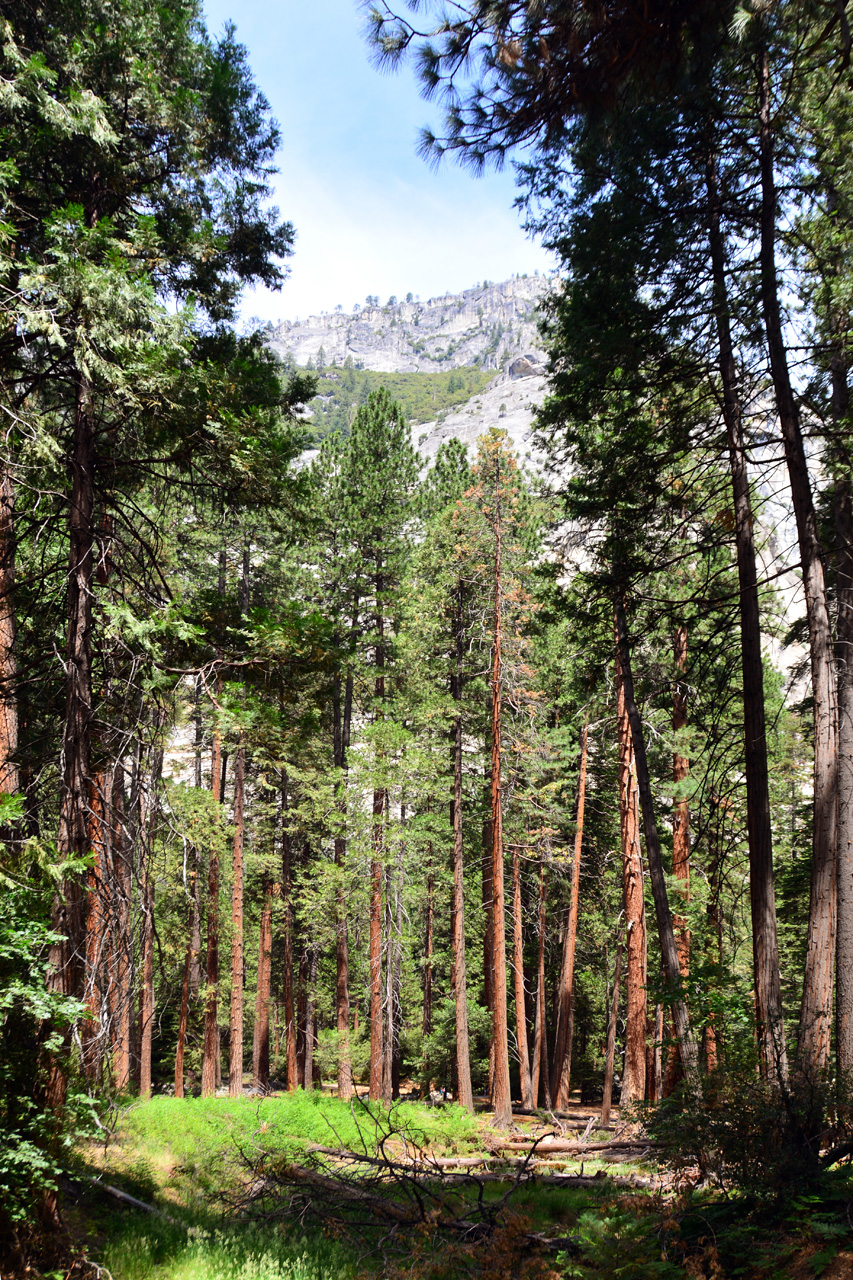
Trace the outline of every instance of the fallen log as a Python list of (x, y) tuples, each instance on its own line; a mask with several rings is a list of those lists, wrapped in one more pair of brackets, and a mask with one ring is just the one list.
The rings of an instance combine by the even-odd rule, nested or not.
[(98, 1188), (105, 1194), (131, 1207), (141, 1210), (166, 1222), (186, 1230), (189, 1229), (186, 1224), (162, 1210), (143, 1201), (109, 1184), (105, 1184), (99, 1179), (83, 1174), (74, 1174), (74, 1180), (78, 1179)]
[[(557, 1138), (550, 1141), (543, 1139), (536, 1147), (537, 1154), (542, 1155), (552, 1153), (568, 1153), (581, 1154), (612, 1150), (647, 1149), (661, 1144), (645, 1140), (616, 1138), (606, 1141), (581, 1143)], [(521, 1140), (509, 1140), (496, 1145), (495, 1150), (519, 1152), (531, 1149), (527, 1143)]]

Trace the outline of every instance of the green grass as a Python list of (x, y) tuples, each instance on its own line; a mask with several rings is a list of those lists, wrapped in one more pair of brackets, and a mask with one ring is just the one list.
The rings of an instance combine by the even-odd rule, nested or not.
[[(178, 1099), (162, 1097), (131, 1105), (121, 1114), (113, 1145), (107, 1149), (105, 1165), (130, 1179), (143, 1197), (167, 1190), (172, 1201), (194, 1209), (222, 1191), (238, 1185), (246, 1170), (246, 1161), (264, 1151), (297, 1161), (310, 1144), (375, 1152), (377, 1131), (372, 1112), (362, 1105), (354, 1106), (324, 1095), (299, 1091), (287, 1095), (263, 1098)], [(432, 1109), (416, 1103), (402, 1103), (392, 1109), (392, 1123), (435, 1152), (476, 1149), (480, 1135), (476, 1120), (464, 1110), (454, 1106)], [(385, 1126), (388, 1113), (379, 1108), (375, 1112)]]
[(188, 1232), (159, 1221), (128, 1221), (117, 1225), (97, 1259), (116, 1280), (347, 1280), (353, 1273), (353, 1263), (341, 1247), (326, 1239), (317, 1231), (288, 1238), (272, 1228), (213, 1230), (193, 1228)]

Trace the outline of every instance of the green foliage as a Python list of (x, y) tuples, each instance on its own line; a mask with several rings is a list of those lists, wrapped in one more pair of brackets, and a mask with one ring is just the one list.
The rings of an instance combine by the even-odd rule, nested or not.
[(433, 420), (440, 413), (462, 404), (485, 388), (494, 376), (494, 372), (467, 367), (439, 373), (383, 373), (355, 368), (349, 358), (342, 369), (329, 366), (319, 371), (315, 397), (309, 405), (313, 415), (310, 425), (317, 441), (335, 431), (348, 432), (355, 412), (372, 391), (385, 387), (392, 399), (399, 403), (408, 421), (414, 424)]
[[(68, 1049), (65, 1032), (85, 1013), (82, 1003), (48, 987), (51, 946), (59, 937), (50, 926), (50, 907), (56, 882), (72, 868), (54, 863), (50, 851), (28, 842), (23, 853), (0, 855), (0, 1239), (5, 1233), (10, 1239), (17, 1229), (35, 1217), (42, 1194), (55, 1187), (72, 1142), (91, 1123), (91, 1113), (74, 1090), (60, 1113), (47, 1109), (45, 1091), (48, 1054), (59, 1070), (67, 1069)], [(20, 799), (4, 796), (0, 805), (0, 821), (9, 822), (21, 817)]]

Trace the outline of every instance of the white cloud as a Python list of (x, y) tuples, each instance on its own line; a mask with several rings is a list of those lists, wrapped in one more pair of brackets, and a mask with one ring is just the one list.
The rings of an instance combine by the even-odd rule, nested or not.
[(477, 180), (463, 173), (443, 171), (418, 185), (397, 179), (378, 183), (346, 176), (327, 181), (300, 166), (285, 165), (277, 200), (283, 214), (296, 225), (297, 236), (290, 277), (280, 294), (258, 289), (247, 293), (242, 314), (272, 320), (301, 317), (340, 305), (347, 311), (373, 293), (383, 302), (392, 294), (402, 297), (409, 291), (424, 298), (467, 288), (482, 280), (503, 280), (515, 273), (545, 272), (553, 265), (548, 254), (525, 236), (506, 196), (506, 178)]

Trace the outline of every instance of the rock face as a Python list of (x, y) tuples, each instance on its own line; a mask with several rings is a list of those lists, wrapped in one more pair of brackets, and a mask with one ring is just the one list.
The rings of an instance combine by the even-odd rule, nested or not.
[(550, 284), (545, 276), (516, 277), (499, 284), (487, 284), (453, 295), (449, 294), (423, 302), (415, 300), (380, 306), (366, 306), (352, 313), (334, 312), (310, 317), (303, 321), (284, 321), (269, 333), (268, 344), (281, 355), (291, 355), (302, 367), (321, 356), (322, 362), (343, 364), (347, 356), (366, 369), (384, 372), (437, 372), (467, 365), (502, 371), (518, 356), (523, 356), (536, 372), (542, 372), (543, 355), (535, 313)]

